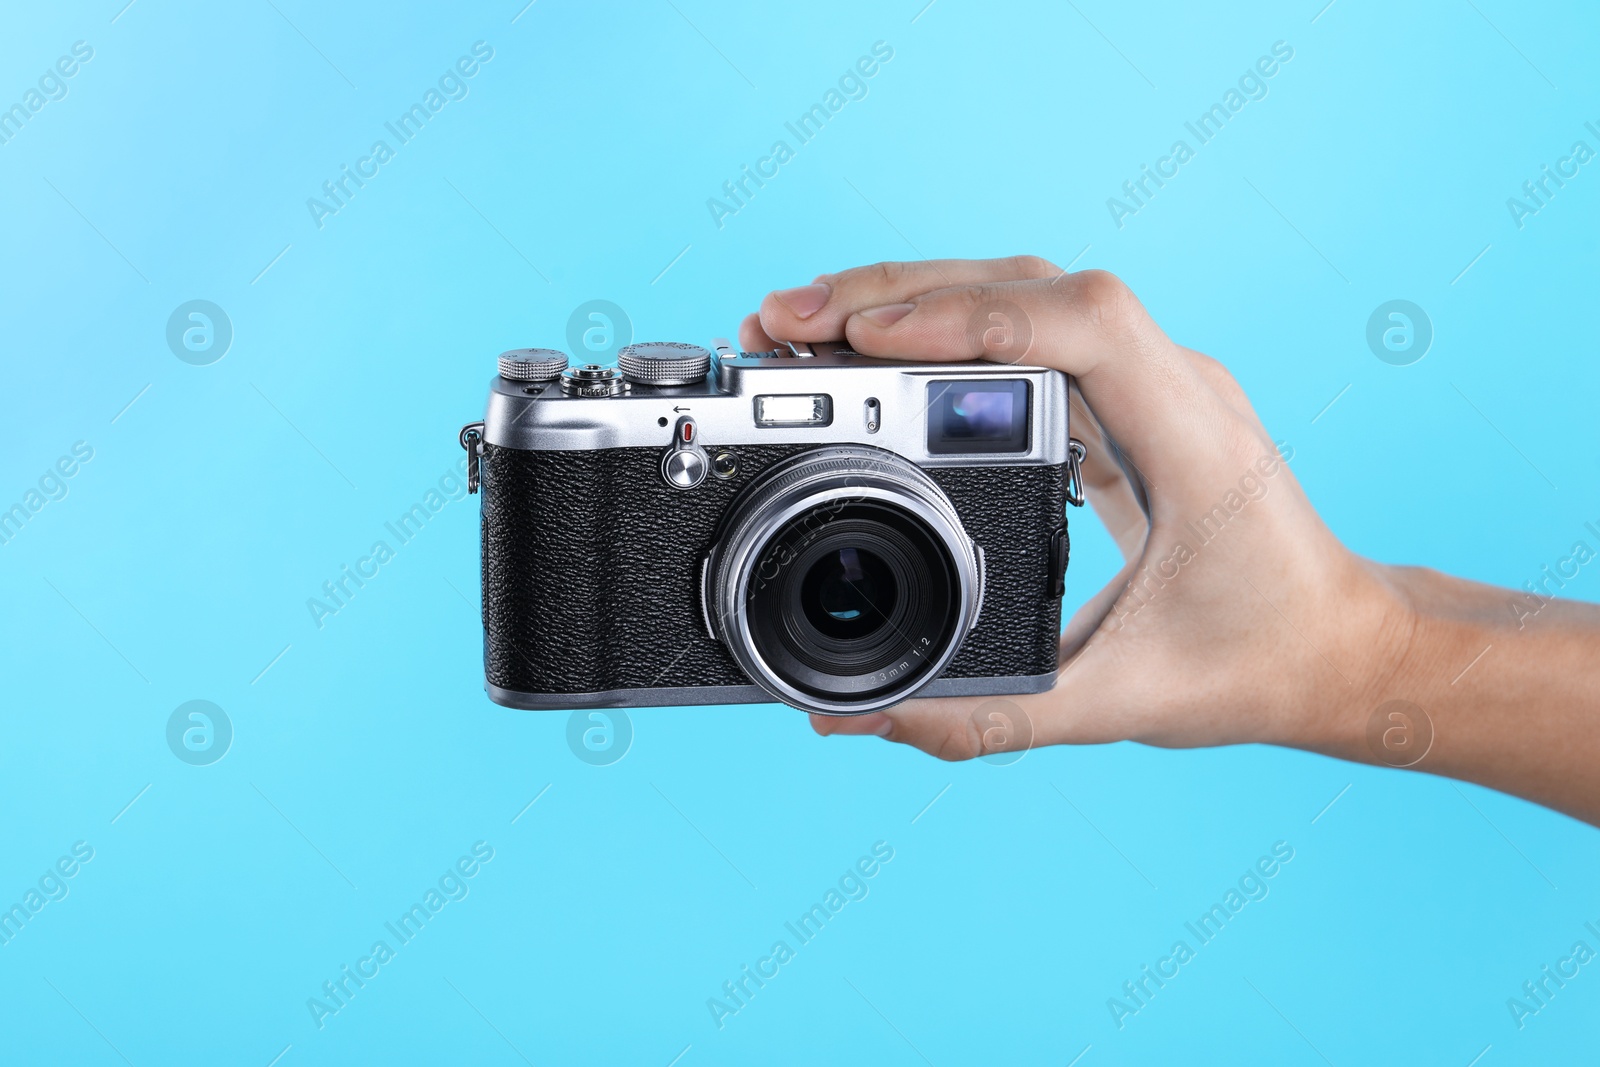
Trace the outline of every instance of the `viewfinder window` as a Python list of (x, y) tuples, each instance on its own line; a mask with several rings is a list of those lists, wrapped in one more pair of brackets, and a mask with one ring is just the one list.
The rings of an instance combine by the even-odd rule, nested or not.
[(929, 383), (927, 446), (930, 454), (1026, 452), (1029, 447), (1029, 382), (1024, 379), (1005, 380), (937, 381)]

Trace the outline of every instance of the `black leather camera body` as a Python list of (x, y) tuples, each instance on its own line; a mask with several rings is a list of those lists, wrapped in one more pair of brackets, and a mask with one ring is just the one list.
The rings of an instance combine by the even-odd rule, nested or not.
[(469, 485), (482, 491), (482, 585), (486, 691), (495, 702), (515, 708), (554, 709), (779, 702), (828, 715), (879, 710), (911, 696), (998, 695), (1043, 691), (1054, 685), (1068, 544), (1065, 505), (1078, 502), (1076, 471), (1083, 447), (1069, 437), (1068, 379), (1057, 370), (990, 363), (918, 363), (861, 357), (841, 345), (799, 345), (773, 352), (739, 353), (719, 341), (715, 351), (678, 343), (632, 345), (618, 352), (616, 367), (569, 367), (562, 352), (518, 349), (501, 356), (485, 419), (460, 432), (470, 457)]

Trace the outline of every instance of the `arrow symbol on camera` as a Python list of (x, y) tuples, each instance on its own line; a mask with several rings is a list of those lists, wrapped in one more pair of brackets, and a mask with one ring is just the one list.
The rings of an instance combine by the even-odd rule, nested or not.
[(689, 411), (691, 409), (687, 407), (683, 407), (675, 406), (672, 410), (675, 412)]

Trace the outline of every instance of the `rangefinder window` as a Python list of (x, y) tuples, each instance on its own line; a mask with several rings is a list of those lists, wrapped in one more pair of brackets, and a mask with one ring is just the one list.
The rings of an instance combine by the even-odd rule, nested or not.
[(1027, 452), (1029, 445), (1029, 382), (1022, 379), (1007, 380), (937, 381), (928, 383), (928, 418), (927, 447), (930, 454)]

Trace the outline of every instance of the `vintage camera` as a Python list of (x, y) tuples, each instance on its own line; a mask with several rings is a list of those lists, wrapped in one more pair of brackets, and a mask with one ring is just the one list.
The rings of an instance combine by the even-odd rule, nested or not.
[(903, 362), (861, 356), (842, 344), (797, 345), (776, 351), (736, 352), (720, 339), (712, 351), (684, 343), (633, 344), (617, 352), (616, 366), (569, 366), (563, 352), (518, 349), (500, 356), (484, 420), (460, 431), (469, 456), (469, 489), (482, 489), (482, 584), (486, 690), (493, 701), (514, 708), (549, 709), (780, 702), (818, 713), (857, 715), (912, 697), (1016, 694), (1047, 690), (1056, 678), (1063, 584), (1069, 549), (1064, 505), (1082, 503), (1077, 472), (1084, 446), (1069, 437), (1069, 379), (1054, 369), (984, 362)]

